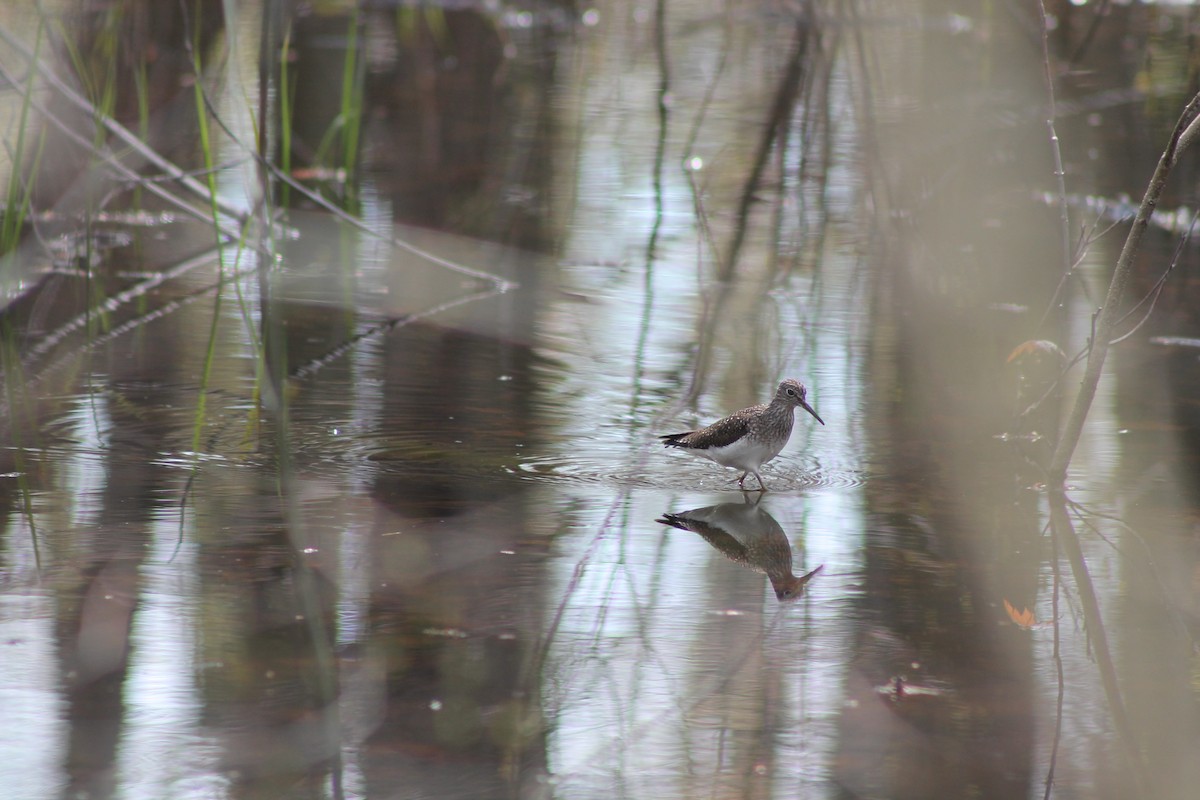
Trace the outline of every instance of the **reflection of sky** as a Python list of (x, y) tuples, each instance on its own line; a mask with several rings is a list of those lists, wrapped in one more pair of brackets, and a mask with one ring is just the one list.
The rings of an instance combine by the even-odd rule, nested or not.
[(85, 527), (104, 509), (100, 494), (104, 485), (103, 456), (112, 424), (109, 414), (108, 399), (103, 392), (79, 396), (74, 406), (66, 415), (72, 438), (80, 444), (66, 452), (63, 486), (72, 500), (67, 510), (72, 526)]
[(119, 748), (118, 781), (129, 797), (156, 797), (197, 798), (223, 795), (229, 781), (220, 772), (221, 745), (207, 737), (198, 723), (204, 706), (195, 681), (201, 670), (216, 665), (198, 665), (194, 658), (201, 650), (197, 637), (201, 628), (201, 600), (197, 595), (194, 532), (189, 525), (181, 547), (178, 517), (164, 515), (150, 526), (151, 546), (140, 571), (143, 583), (132, 629), (132, 655), (124, 690), (126, 713)]
[[(67, 726), (63, 718), (64, 700), (58, 686), (58, 657), (53, 647), (54, 602), (50, 597), (6, 592), (0, 596), (0, 641), (4, 649), (3, 666), (0, 672), (0, 780), (6, 795), (17, 800), (51, 797), (58, 795), (59, 768), (65, 748)], [(20, 558), (19, 540), (29, 540), (29, 531), (15, 530), (11, 536), (4, 556)]]
[[(4, 538), (5, 585), (26, 585), (32, 593), (0, 593), (0, 642), (4, 648), (0, 682), (0, 784), (15, 798), (54, 797), (59, 766), (65, 753), (67, 727), (63, 719), (64, 702), (59, 689), (60, 657), (53, 649), (56, 603), (36, 593), (40, 575), (39, 554), (45, 564), (52, 556), (43, 516), (38, 531), (31, 530), (23, 513), (9, 516), (9, 528)], [(104, 395), (79, 396), (65, 417), (69, 437), (79, 445), (63, 451), (62, 496), (71, 500), (53, 511), (64, 518), (68, 533), (54, 537), (59, 548), (86, 549), (87, 541), (75, 541), (73, 537), (90, 535), (96, 514), (103, 508), (98, 496), (103, 486), (102, 451), (110, 423)], [(35, 513), (43, 511), (41, 498), (34, 496)], [(40, 553), (34, 554), (34, 538), (38, 539)]]
[[(4, 647), (0, 676), (0, 783), (13, 798), (36, 798), (56, 796), (60, 764), (66, 751), (65, 701), (60, 692), (60, 660), (53, 647), (56, 604), (51, 596), (39, 595), (40, 557), (45, 565), (52, 557), (43, 515), (37, 531), (31, 530), (24, 514), (12, 514), (4, 538), (5, 588), (24, 585), (29, 592), (11, 591), (0, 594), (0, 647)], [(53, 510), (64, 518), (68, 533), (54, 538), (58, 546), (75, 549), (87, 548), (87, 541), (75, 541), (73, 531), (80, 536), (88, 535), (101, 504), (98, 496), (103, 484), (102, 451), (109, 422), (103, 395), (80, 396), (65, 415), (68, 434), (79, 446), (64, 452), (62, 495), (72, 501)], [(41, 497), (34, 496), (35, 513), (43, 511)], [(33, 551), (36, 538), (40, 552)]]

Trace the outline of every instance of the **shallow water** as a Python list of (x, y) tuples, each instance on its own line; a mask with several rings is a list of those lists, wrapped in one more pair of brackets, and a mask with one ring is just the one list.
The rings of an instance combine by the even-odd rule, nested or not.
[[(70, 187), (6, 267), (0, 472), (0, 775), (9, 797), (415, 797), (1042, 797), (1153, 797), (1190, 797), (1197, 774), (1195, 394), (1200, 385), (1185, 268), (1173, 276), (1148, 325), (1115, 350), (1072, 466), (1068, 508), (1044, 492), (1042, 466), (1077, 376), (1038, 413), (1021, 414), (1058, 368), (1041, 339), (1074, 353), (1085, 341), (1122, 233), (1095, 242), (1057, 305), (1061, 252), (1038, 54), (1015, 22), (939, 7), (834, 5), (799, 27), (786, 11), (729, 11), (686, 2), (666, 8), (665, 56), (656, 51), (655, 6), (496, 15), (452, 8), (415, 18), (364, 11), (368, 52), (361, 174), (346, 205), (361, 226), (297, 200), (278, 229), (214, 248), (214, 227), (179, 215), (113, 216), (89, 234)], [(1063, 79), (1061, 127), (1071, 192), (1141, 191), (1125, 161), (1158, 158), (1143, 98), (1102, 70)], [(801, 413), (787, 449), (762, 470), (768, 493), (737, 492), (735, 472), (663, 447), (656, 438), (767, 399), (782, 376), (804, 380), (825, 427)], [(296, 129), (324, 131), (322, 95), (341, 86), (347, 20), (297, 17), (295, 54), (313, 88)], [(257, 85), (258, 5), (246, 7), (218, 107), (244, 136)], [(804, 65), (796, 103), (738, 223), (755, 153), (792, 63)], [(221, 135), (222, 195), (243, 204), (259, 190), (240, 143)], [(1164, 268), (1175, 243), (1159, 233), (1130, 292), (1140, 298)], [(1173, 14), (1164, 11), (1156, 39), (1122, 9), (1112, 19), (1149, 48), (1170, 48)], [(188, 94), (162, 110), (160, 149), (189, 152), (169, 122), (188, 113)], [(33, 21), (17, 18), (11, 30), (32, 42)]]

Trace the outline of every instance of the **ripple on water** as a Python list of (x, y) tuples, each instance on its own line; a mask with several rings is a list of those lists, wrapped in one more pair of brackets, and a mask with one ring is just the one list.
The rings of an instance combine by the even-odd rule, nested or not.
[[(296, 455), (306, 470), (344, 472), (348, 464), (367, 464), (384, 471), (418, 470), (425, 474), (460, 480), (513, 480), (521, 482), (599, 487), (705, 491), (737, 491), (737, 471), (696, 458), (664, 451), (653, 446), (630, 450), (610, 441), (592, 441), (589, 447), (533, 453), (509, 447), (481, 447), (480, 442), (441, 441), (436, 443), (414, 431), (380, 438), (369, 431), (343, 429), (336, 445), (324, 439), (317, 448), (305, 448), (298, 442)], [(776, 457), (762, 472), (768, 488), (774, 491), (794, 491), (853, 488), (865, 484), (864, 470), (827, 463), (814, 454)]]
[[(675, 463), (661, 462), (649, 455), (633, 463), (586, 453), (573, 455), (558, 454), (526, 458), (507, 470), (527, 480), (540, 481), (566, 481), (599, 485), (655, 487), (664, 489), (713, 491), (736, 490), (737, 472), (695, 458)], [(815, 456), (801, 458), (777, 459), (762, 472), (769, 488), (776, 491), (829, 488), (834, 489), (853, 488), (865, 484), (865, 476), (861, 471), (823, 466)]]
[(525, 458), (505, 468), (509, 473), (530, 481), (555, 481), (619, 487), (648, 486), (654, 484), (642, 465), (607, 459), (600, 456), (555, 454)]

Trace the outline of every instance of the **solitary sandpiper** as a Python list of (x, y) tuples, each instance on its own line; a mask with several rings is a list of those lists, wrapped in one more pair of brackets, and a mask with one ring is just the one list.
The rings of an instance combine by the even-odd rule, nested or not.
[(780, 383), (771, 402), (745, 408), (706, 427), (692, 431), (660, 436), (666, 447), (677, 447), (707, 458), (723, 466), (744, 470), (737, 483), (743, 490), (746, 477), (752, 474), (759, 480), (759, 491), (767, 491), (758, 470), (764, 464), (777, 456), (789, 440), (794, 421), (793, 411), (797, 406), (805, 409), (823, 425), (823, 420), (806, 400), (806, 387), (794, 379), (787, 379)]

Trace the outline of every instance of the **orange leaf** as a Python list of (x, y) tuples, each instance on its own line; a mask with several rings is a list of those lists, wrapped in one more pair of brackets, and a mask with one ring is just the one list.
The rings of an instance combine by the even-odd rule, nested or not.
[(1026, 630), (1031, 630), (1038, 624), (1032, 611), (1026, 608), (1019, 611), (1006, 599), (1004, 601), (1004, 607), (1010, 618), (1016, 625)]
[(1058, 345), (1048, 340), (1030, 340), (1019, 345), (1007, 356), (1006, 363), (1011, 363), (1015, 360), (1030, 356), (1048, 356), (1061, 363), (1066, 363), (1066, 356)]

